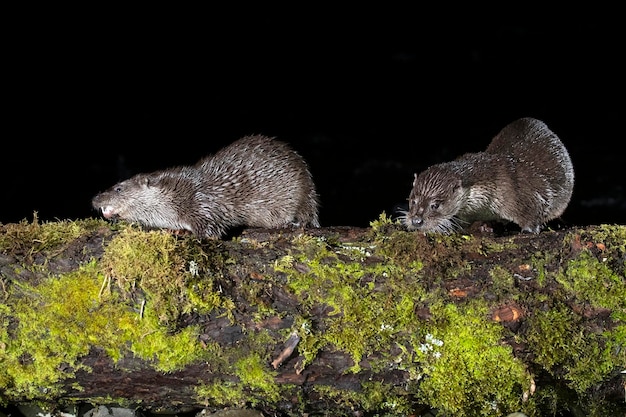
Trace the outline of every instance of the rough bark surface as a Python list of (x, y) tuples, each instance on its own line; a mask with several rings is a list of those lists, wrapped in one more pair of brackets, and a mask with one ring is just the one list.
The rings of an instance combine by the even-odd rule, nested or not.
[[(203, 407), (253, 406), (271, 415), (356, 415), (393, 414), (393, 409), (381, 407), (370, 398), (337, 394), (364, 392), (364, 384), (377, 382), (397, 398), (405, 397), (412, 410), (400, 410), (398, 415), (419, 415), (429, 409), (439, 409), (442, 415), (453, 414), (441, 404), (428, 404), (419, 393), (420, 380), (401, 362), (382, 368), (378, 360), (388, 357), (406, 358), (404, 344), (366, 345), (358, 365), (352, 352), (324, 342), (310, 359), (303, 355), (299, 318), (306, 317), (315, 333), (323, 335), (343, 313), (327, 303), (310, 304), (311, 294), (295, 291), (278, 262), (301, 274), (317, 274), (302, 258), (315, 259), (313, 245), (303, 244), (303, 237), (323, 246), (338, 258), (326, 257), (330, 268), (342, 261), (350, 265), (360, 263), (368, 272), (384, 264), (407, 269), (392, 276), (366, 272), (350, 285), (383, 292), (391, 279), (419, 280), (427, 292), (438, 296), (414, 301), (413, 320), (437, 327), (431, 307), (436, 301), (446, 305), (466, 306), (474, 300), (484, 302), (490, 312), (484, 316), (485, 323), (502, 325), (502, 342), (528, 370), (532, 386), (524, 387), (520, 404), (535, 401), (533, 411), (543, 410), (544, 404), (537, 396), (549, 396), (542, 391), (548, 385), (559, 410), (593, 415), (595, 409), (625, 412), (626, 348), (625, 331), (607, 339), (599, 337), (625, 326), (624, 301), (585, 300), (590, 288), (558, 278), (576, 265), (594, 263), (579, 274), (607, 273), (604, 287), (612, 285), (618, 297), (626, 284), (626, 234), (624, 226), (597, 226), (546, 231), (535, 235), (508, 231), (452, 236), (426, 236), (401, 230), (397, 225), (384, 222), (374, 228), (338, 227), (289, 231), (245, 230), (237, 239), (200, 241), (188, 236), (171, 236), (199, 253), (210, 254), (204, 271), (210, 271), (221, 297), (234, 301), (233, 310), (216, 309), (210, 312), (186, 311), (177, 314), (175, 323), (166, 323), (173, 334), (189, 326), (198, 327), (197, 343), (203, 346), (213, 344), (230, 349), (241, 348), (240, 358), (259, 349), (250, 339), (250, 333), (264, 333), (266, 350), (260, 354), (279, 391), (278, 396), (264, 398), (263, 390), (257, 386), (242, 389), (253, 400), (243, 403), (239, 397), (230, 404), (197, 394), (196, 388), (202, 384), (240, 384), (235, 371), (203, 361), (188, 364), (181, 369), (161, 371), (150, 361), (127, 352), (116, 362), (97, 341), (92, 342), (88, 353), (79, 357), (73, 377), (55, 382), (59, 394), (50, 398), (42, 386), (40, 399), (30, 393), (21, 398), (14, 393), (0, 396), (4, 402), (34, 401), (85, 402), (121, 401), (151, 410), (188, 411)], [(90, 221), (76, 238), (44, 246), (23, 236), (55, 225), (0, 225), (0, 307), (0, 365), (9, 366), (8, 356), (20, 325), (11, 308), (22, 284), (36, 285), (77, 270), (81, 265), (102, 260), (108, 245), (127, 229)], [(557, 307), (580, 323), (575, 329), (599, 336), (598, 350), (612, 344), (612, 349), (603, 360), (604, 376), (581, 389), (583, 382), (572, 384), (570, 359), (556, 360), (548, 366), (539, 356), (550, 349), (530, 346), (536, 311), (548, 314)], [(128, 307), (138, 309), (142, 292), (140, 280), (133, 292), (126, 294)], [(10, 371), (0, 376), (0, 393), (18, 386)], [(472, 409), (462, 410), (456, 415), (489, 415)], [(363, 255), (354, 257), (341, 251), (347, 247)], [(317, 389), (322, 386), (335, 388), (335, 394)], [(554, 346), (555, 355), (565, 355), (559, 346)], [(499, 281), (494, 274), (507, 276)], [(23, 358), (23, 365), (34, 359)]]

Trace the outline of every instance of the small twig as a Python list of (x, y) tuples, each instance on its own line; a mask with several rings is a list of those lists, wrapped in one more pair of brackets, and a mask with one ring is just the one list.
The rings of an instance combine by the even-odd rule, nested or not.
[(98, 299), (101, 299), (103, 293), (106, 287), (110, 283), (110, 279), (111, 279), (109, 275), (105, 275), (98, 295)]
[(147, 300), (143, 299), (141, 304), (140, 311), (140, 320), (144, 319), (143, 318), (144, 309), (146, 301)]
[(282, 362), (290, 356), (299, 342), (300, 338), (295, 330), (291, 334), (289, 338), (285, 343), (284, 348), (277, 358), (272, 362), (272, 365), (275, 369), (279, 367)]

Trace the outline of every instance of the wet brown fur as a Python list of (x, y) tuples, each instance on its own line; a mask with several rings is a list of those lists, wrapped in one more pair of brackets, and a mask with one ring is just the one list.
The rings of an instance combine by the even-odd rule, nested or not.
[(105, 218), (118, 218), (141, 224), (147, 227), (189, 231), (200, 237), (223, 236), (231, 227), (242, 226), (269, 228), (296, 227), (319, 227), (318, 212), (318, 197), (313, 180), (307, 165), (301, 156), (284, 143), (263, 135), (254, 135), (241, 138), (214, 154), (203, 158), (196, 165), (176, 167), (150, 173), (136, 175), (95, 196), (92, 201), (93, 207), (101, 212)]
[(557, 136), (541, 121), (531, 118), (523, 118), (510, 123), (497, 134), (484, 152), (464, 154), (454, 161), (433, 165), (415, 177), (409, 199), (409, 210), (405, 212), (402, 221), (409, 230), (448, 233), (462, 229), (474, 221), (511, 221), (520, 226), (523, 231), (538, 233), (546, 222), (560, 216), (568, 205), (573, 191), (574, 173), (569, 153)]

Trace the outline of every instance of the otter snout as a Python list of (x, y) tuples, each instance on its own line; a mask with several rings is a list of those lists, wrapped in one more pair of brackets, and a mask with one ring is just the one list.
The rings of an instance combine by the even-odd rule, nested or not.
[(407, 213), (403, 220), (404, 225), (406, 226), (408, 230), (418, 230), (423, 228), (424, 226), (424, 220), (422, 216), (412, 216)]
[(104, 218), (109, 219), (114, 218), (117, 214), (116, 210), (111, 206), (104, 206), (99, 209), (101, 212)]
[(92, 200), (92, 207), (100, 213), (103, 217), (107, 219), (111, 219), (117, 215), (117, 211), (115, 207), (109, 204), (109, 199), (107, 198), (108, 194), (104, 192), (95, 196)]
[(423, 224), (423, 218), (421, 217), (414, 217), (410, 219), (411, 226), (417, 228), (421, 227)]

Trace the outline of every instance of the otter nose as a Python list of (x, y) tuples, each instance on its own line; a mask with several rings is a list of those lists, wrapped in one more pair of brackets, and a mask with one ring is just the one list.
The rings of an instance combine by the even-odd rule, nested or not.
[(411, 222), (413, 226), (418, 227), (422, 225), (423, 223), (423, 218), (421, 217), (415, 217), (413, 218), (412, 218)]

